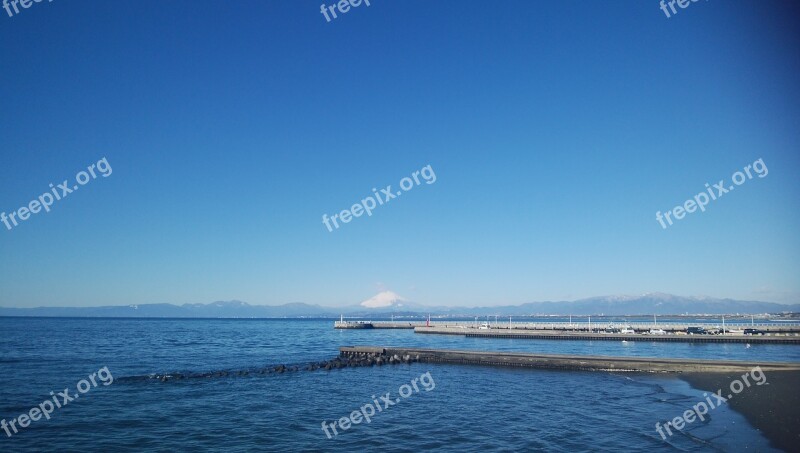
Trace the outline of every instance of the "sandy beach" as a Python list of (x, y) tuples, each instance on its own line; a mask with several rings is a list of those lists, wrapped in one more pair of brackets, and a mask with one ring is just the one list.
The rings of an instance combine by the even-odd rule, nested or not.
[[(797, 428), (800, 424), (800, 371), (775, 371), (766, 373), (766, 384), (759, 386), (753, 385), (728, 400), (728, 404), (736, 411), (742, 414), (751, 424), (764, 433), (774, 447), (789, 452), (800, 452), (800, 432)], [(680, 377), (694, 387), (705, 391), (714, 392), (720, 389), (727, 393), (731, 382), (740, 378), (742, 374), (732, 373), (684, 373)]]

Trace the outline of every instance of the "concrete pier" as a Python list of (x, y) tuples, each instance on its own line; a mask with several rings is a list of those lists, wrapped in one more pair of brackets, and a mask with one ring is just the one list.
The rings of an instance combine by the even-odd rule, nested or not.
[(656, 372), (747, 372), (758, 366), (765, 372), (778, 371), (800, 371), (800, 363), (752, 362), (721, 360), (675, 359), (628, 357), (580, 356), (545, 354), (429, 349), (403, 348), (364, 346), (342, 346), (339, 351), (342, 357), (350, 359), (395, 359), (408, 362), (438, 363), (514, 367), (524, 367), (546, 369), (597, 371)]
[(334, 326), (335, 329), (370, 329), (374, 328), (373, 323), (364, 321), (335, 321)]
[(800, 336), (792, 334), (748, 335), (704, 335), (670, 334), (663, 335), (651, 334), (615, 334), (580, 332), (564, 331), (541, 331), (518, 329), (480, 329), (457, 327), (433, 327), (415, 327), (415, 333), (428, 334), (459, 335), (469, 337), (524, 339), (611, 341), (649, 341), (672, 342), (713, 343), (785, 344), (793, 344), (800, 345)]
[(334, 321), (334, 329), (409, 329), (413, 329), (416, 327), (422, 327), (426, 326), (426, 322), (403, 322), (377, 321)]
[[(583, 332), (587, 333), (601, 331), (610, 326), (610, 322), (576, 322), (572, 323), (564, 322), (492, 322), (487, 323), (492, 331), (496, 330), (570, 332)], [(638, 333), (647, 332), (651, 329), (658, 328), (670, 333), (683, 332), (690, 326), (702, 326), (708, 329), (722, 329), (722, 324), (698, 323), (674, 323), (630, 322), (623, 321), (612, 323), (616, 327), (628, 326)], [(365, 328), (364, 325), (372, 325), (366, 328), (384, 329), (413, 329), (419, 327), (426, 327), (428, 321), (335, 321), (334, 328), (339, 329)], [(772, 334), (787, 334), (800, 333), (800, 323), (756, 323), (730, 322), (726, 323), (726, 330), (753, 328)], [(474, 330), (486, 330), (477, 328), (484, 322), (430, 320), (430, 327), (454, 328)]]

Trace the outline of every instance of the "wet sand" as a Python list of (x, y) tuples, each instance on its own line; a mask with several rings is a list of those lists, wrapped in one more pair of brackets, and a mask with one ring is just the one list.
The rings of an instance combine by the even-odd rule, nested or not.
[[(768, 438), (772, 446), (788, 452), (800, 452), (800, 371), (765, 371), (766, 383), (760, 386), (754, 384), (732, 397), (728, 402), (732, 409), (743, 415), (748, 421)], [(730, 385), (733, 380), (741, 380), (742, 373), (722, 372), (724, 373), (684, 373), (679, 376), (694, 387), (706, 391), (715, 392), (721, 388), (723, 397), (730, 393)]]

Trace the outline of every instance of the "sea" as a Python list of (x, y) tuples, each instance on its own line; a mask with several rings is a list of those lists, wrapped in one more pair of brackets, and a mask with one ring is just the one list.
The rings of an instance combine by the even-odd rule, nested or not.
[[(342, 345), (397, 346), (570, 354), (773, 361), (800, 361), (800, 348), (790, 345), (660, 343), (643, 341), (567, 341), (475, 338), (416, 334), (411, 330), (333, 330), (333, 320), (30, 318), (0, 318), (0, 418), (6, 425), (0, 432), (0, 452), (55, 451), (429, 451), (457, 452), (486, 451), (774, 451), (764, 436), (725, 404), (711, 410), (705, 421), (697, 420), (664, 439), (654, 427), (674, 418), (705, 399), (702, 391), (671, 375), (634, 373), (555, 371), (421, 363), (311, 371), (306, 365), (334, 359)], [(260, 374), (258, 369), (298, 365), (300, 371)], [(368, 405), (380, 407), (367, 421)]]

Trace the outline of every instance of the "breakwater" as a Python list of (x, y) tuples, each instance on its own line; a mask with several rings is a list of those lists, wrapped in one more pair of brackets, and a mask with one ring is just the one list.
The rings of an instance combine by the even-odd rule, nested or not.
[[(625, 322), (576, 322), (572, 323), (564, 322), (494, 322), (480, 323), (468, 321), (407, 321), (403, 322), (393, 321), (334, 321), (334, 329), (414, 329), (420, 327), (430, 327), (473, 330), (477, 331), (484, 330), (572, 332), (582, 332), (587, 333), (604, 331), (608, 327), (628, 327), (638, 333), (646, 333), (653, 329), (661, 329), (668, 333), (685, 333), (688, 328), (694, 326), (700, 326), (706, 329), (720, 331), (725, 330), (728, 334), (732, 330), (756, 329), (767, 334), (780, 334), (785, 335), (800, 334), (800, 323), (738, 323), (728, 322), (725, 326), (706, 322), (698, 323), (681, 323)], [(479, 328), (484, 323), (485, 327)]]
[(771, 334), (767, 335), (733, 335), (729, 334), (721, 335), (657, 334), (618, 334), (564, 331), (551, 331), (512, 329), (475, 329), (456, 327), (423, 327), (415, 327), (415, 333), (426, 334), (459, 335), (469, 337), (527, 339), (610, 341), (648, 341), (671, 342), (712, 343), (784, 344), (793, 344), (800, 345), (800, 336)]
[(362, 321), (334, 321), (334, 329), (374, 329), (372, 328), (381, 329), (412, 329), (418, 326), (424, 326), (425, 322), (384, 322)]
[(491, 366), (520, 367), (551, 369), (593, 371), (668, 372), (746, 372), (758, 366), (764, 371), (800, 371), (800, 363), (750, 362), (722, 360), (674, 359), (630, 357), (586, 356), (478, 351), (359, 346), (342, 346), (339, 355), (350, 360), (368, 361), (383, 360), (392, 360), (402, 362), (440, 363)]
[[(271, 366), (234, 370), (223, 370), (200, 372), (179, 371), (133, 376), (123, 376), (116, 379), (117, 383), (128, 383), (142, 381), (154, 381), (161, 382), (178, 381), (190, 379), (231, 378), (269, 376), (308, 371), (329, 371), (346, 368), (375, 366), (409, 364), (416, 362), (415, 358), (407, 354), (403, 355), (386, 355), (380, 354), (367, 356), (346, 356), (341, 354), (329, 360), (315, 362), (295, 364), (279, 364)], [(365, 351), (371, 349), (363, 347)]]

